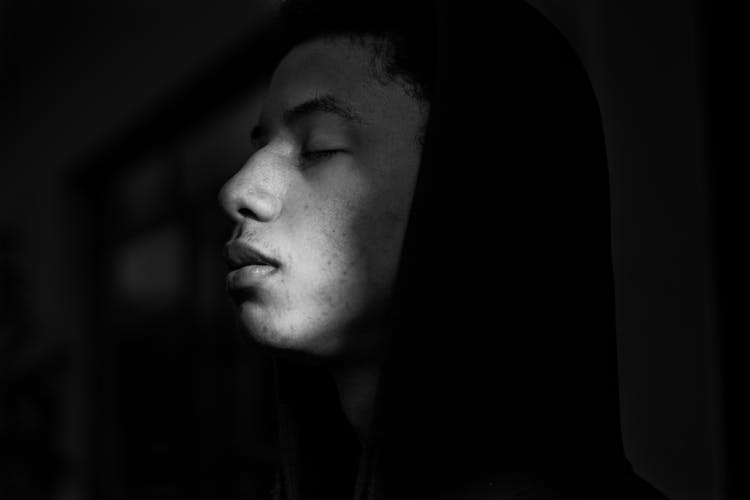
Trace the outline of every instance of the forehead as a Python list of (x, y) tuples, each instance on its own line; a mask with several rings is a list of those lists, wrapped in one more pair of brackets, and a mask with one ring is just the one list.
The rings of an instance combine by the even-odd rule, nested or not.
[(354, 42), (345, 37), (336, 37), (315, 39), (296, 46), (289, 51), (279, 64), (274, 73), (272, 83), (277, 85), (284, 84), (290, 84), (294, 80), (303, 78), (309, 81), (330, 82), (336, 79), (343, 78), (348, 82), (358, 81), (370, 76), (374, 53), (368, 44)]
[(378, 78), (378, 57), (369, 43), (354, 42), (346, 36), (332, 38), (318, 39), (301, 44), (292, 49), (283, 59), (274, 72), (266, 99), (265, 111), (274, 114), (290, 108), (302, 102), (324, 95), (331, 95), (352, 105), (365, 119), (382, 117), (384, 112), (402, 114), (413, 114), (418, 103), (407, 94), (401, 85)]

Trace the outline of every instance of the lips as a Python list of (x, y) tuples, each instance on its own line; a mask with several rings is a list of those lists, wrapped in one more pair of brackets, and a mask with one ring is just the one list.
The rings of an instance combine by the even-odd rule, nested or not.
[(226, 288), (237, 302), (256, 301), (263, 295), (259, 293), (266, 288), (270, 279), (277, 274), (280, 267), (279, 261), (261, 252), (250, 245), (233, 240), (225, 246), (224, 251), (226, 263), (230, 269), (226, 277)]
[(275, 268), (280, 267), (280, 263), (275, 259), (263, 253), (249, 245), (234, 240), (226, 245), (224, 251), (226, 263), (231, 270), (235, 270), (250, 266), (267, 266)]

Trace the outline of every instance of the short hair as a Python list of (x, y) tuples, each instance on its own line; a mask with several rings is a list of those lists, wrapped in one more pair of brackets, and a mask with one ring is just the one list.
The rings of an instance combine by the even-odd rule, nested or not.
[(373, 75), (383, 83), (397, 82), (402, 84), (409, 95), (421, 100), (432, 101), (436, 68), (436, 31), (435, 8), (428, 1), (416, 0), (401, 3), (391, 0), (356, 2), (349, 0), (286, 0), (281, 7), (280, 20), (283, 54), (302, 43), (316, 39), (329, 39), (344, 37), (373, 51)]

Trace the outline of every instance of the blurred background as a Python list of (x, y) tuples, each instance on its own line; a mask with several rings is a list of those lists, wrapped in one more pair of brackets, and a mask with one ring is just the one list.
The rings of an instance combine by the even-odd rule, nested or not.
[[(5, 0), (0, 3), (0, 407), (0, 499), (73, 499), (269, 498), (277, 456), (268, 360), (239, 338), (223, 284), (224, 268), (220, 253), (228, 227), (215, 203), (218, 189), (249, 155), (249, 133), (258, 112), (260, 80), (269, 66), (264, 30), (273, 8), (272, 0), (106, 0)], [(529, 0), (567, 35), (588, 70), (601, 107), (611, 171), (623, 435), (627, 453), (637, 472), (674, 500), (724, 498), (725, 474), (716, 329), (713, 306), (700, 69), (700, 41), (695, 1)]]
[(228, 228), (216, 204), (218, 189), (248, 157), (249, 133), (257, 112), (257, 80), (263, 72), (262, 41), (257, 39), (268, 15), (268, 3), (238, 0), (212, 2), (158, 1), (21, 1), (3, 2), (0, 14), (2, 42), (2, 148), (0, 182), (0, 276), (3, 296), (0, 317), (0, 499), (34, 499), (267, 498), (276, 462), (272, 413), (258, 409), (271, 408), (267, 362), (235, 336), (233, 313), (223, 289), (224, 264), (220, 253)]

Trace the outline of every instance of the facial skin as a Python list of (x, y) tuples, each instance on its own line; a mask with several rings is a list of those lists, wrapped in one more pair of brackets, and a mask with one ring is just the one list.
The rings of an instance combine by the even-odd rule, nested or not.
[[(410, 95), (400, 81), (391, 81), (376, 73), (378, 64), (368, 43), (354, 43), (346, 37), (308, 41), (289, 52), (276, 69), (268, 87), (259, 124), (254, 131), (255, 152), (222, 189), (219, 200), (236, 225), (227, 247), (232, 269), (227, 276), (227, 286), (236, 301), (241, 325), (255, 340), (272, 348), (326, 358), (364, 355), (376, 348), (383, 336), (381, 319), (395, 280), (421, 154), (419, 135), (427, 117), (426, 104)], [(275, 266), (250, 266), (249, 247), (274, 260)]]

